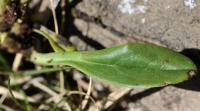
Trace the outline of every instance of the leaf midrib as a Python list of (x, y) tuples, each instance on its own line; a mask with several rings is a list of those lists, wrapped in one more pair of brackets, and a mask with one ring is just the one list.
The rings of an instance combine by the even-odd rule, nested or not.
[[(106, 64), (97, 62), (93, 62), (85, 60), (80, 60), (82, 61), (77, 61), (75, 62), (80, 62), (85, 63), (99, 65), (103, 65), (108, 67), (119, 68), (121, 68), (119, 66), (111, 64)], [(193, 70), (191, 69), (172, 69), (168, 70), (162, 69), (158, 69), (156, 70), (165, 71), (180, 71), (189, 70)], [(147, 69), (152, 70), (150, 69), (154, 70), (157, 68), (151, 68), (153, 67)], [(142, 69), (143, 68), (145, 67), (138, 67)], [(121, 67), (123, 67), (122, 65)]]

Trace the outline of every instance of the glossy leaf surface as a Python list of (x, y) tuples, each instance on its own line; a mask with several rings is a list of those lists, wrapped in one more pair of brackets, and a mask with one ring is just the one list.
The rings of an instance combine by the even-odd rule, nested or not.
[(45, 54), (33, 53), (31, 59), (35, 63), (46, 65), (67, 65), (76, 68), (84, 73), (96, 78), (115, 83), (132, 87), (140, 86), (141, 87), (153, 87), (162, 86), (168, 84), (173, 84), (181, 82), (189, 78), (189, 72), (196, 70), (196, 67), (190, 59), (178, 53), (166, 48), (150, 44), (136, 43), (132, 44), (128, 44), (117, 46), (111, 48), (95, 51), (90, 51), (63, 53), (53, 53)]

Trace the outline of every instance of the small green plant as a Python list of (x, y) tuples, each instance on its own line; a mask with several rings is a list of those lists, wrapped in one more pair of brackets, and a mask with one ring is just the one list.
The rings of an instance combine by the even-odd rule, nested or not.
[[(196, 67), (192, 61), (188, 58), (180, 54), (169, 49), (151, 44), (139, 43), (130, 43), (105, 49), (96, 51), (90, 51), (66, 52), (58, 51), (53, 53), (43, 54), (34, 52), (31, 57), (31, 61), (37, 64), (46, 65), (58, 65), (56, 66), (64, 65), (73, 67), (90, 76), (106, 81), (127, 86), (132, 87), (155, 87), (164, 86), (170, 84), (175, 84), (187, 80), (191, 76), (190, 71), (196, 71)], [(56, 46), (54, 43), (54, 50)]]

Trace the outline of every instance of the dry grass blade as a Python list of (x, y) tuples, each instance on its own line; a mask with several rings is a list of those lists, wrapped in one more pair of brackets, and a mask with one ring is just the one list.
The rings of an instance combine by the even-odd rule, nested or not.
[(36, 78), (32, 80), (31, 83), (32, 85), (47, 93), (52, 96), (52, 97), (47, 100), (46, 102), (48, 103), (52, 101), (56, 104), (58, 104), (55, 106), (62, 107), (63, 106), (67, 109), (69, 110), (67, 111), (72, 111), (70, 105), (66, 102), (62, 101), (63, 99), (63, 95), (64, 97), (65, 93), (62, 93), (58, 94), (46, 86), (40, 83), (41, 80), (42, 82), (42, 78)]
[(90, 96), (92, 88), (92, 79), (93, 78), (89, 77), (89, 84), (88, 89), (86, 94), (87, 94), (81, 104), (82, 108), (81, 106), (81, 109), (84, 110), (88, 102), (88, 100)]
[[(57, 19), (55, 10), (56, 6), (55, 8), (53, 0), (50, 0), (51, 8), (51, 9), (53, 16), (55, 29), (55, 31), (58, 35), (59, 32)], [(56, 0), (58, 1), (60, 0)]]
[[(72, 95), (77, 95), (75, 94), (82, 95), (86, 96), (87, 94), (83, 92), (77, 91), (70, 91), (70, 93), (69, 91), (67, 95), (69, 96)], [(91, 100), (94, 104), (95, 107), (93, 107), (94, 111), (101, 111), (98, 109), (100, 109), (98, 105), (95, 101), (91, 96), (89, 96), (89, 100), (90, 98)]]
[(37, 88), (38, 88), (43, 91), (54, 97), (58, 96), (58, 94), (46, 86), (40, 83), (41, 80), (42, 82), (43, 78), (34, 78), (36, 79), (32, 79), (30, 82), (31, 84)]
[(6, 106), (7, 105), (0, 104), (0, 109), (3, 109), (3, 111), (16, 111), (10, 107)]
[(10, 76), (10, 84), (13, 85), (19, 85), (24, 83), (30, 80), (31, 80), (31, 79), (30, 75), (29, 77), (25, 77), (17, 78), (13, 76)]
[(49, 103), (53, 101), (56, 105), (56, 106), (60, 107), (64, 107), (68, 110), (66, 111), (72, 111), (71, 107), (68, 102), (64, 101), (64, 96), (66, 93), (67, 92), (63, 92), (58, 95), (50, 98), (45, 101), (47, 103)]
[[(115, 92), (110, 93), (106, 100), (107, 101), (102, 100), (97, 102), (96, 104), (98, 105), (100, 109), (106, 110), (107, 109), (113, 105), (115, 103), (122, 97), (129, 92), (131, 92), (129, 91), (133, 89), (129, 88), (120, 88), (120, 89), (113, 91)], [(87, 111), (99, 111), (94, 109), (97, 109), (94, 107), (89, 107), (91, 108)]]
[(17, 71), (19, 66), (20, 66), (23, 56), (23, 54), (21, 53), (17, 53), (14, 60), (12, 67), (12, 68), (13, 71)]
[(131, 88), (121, 88), (111, 93), (108, 97), (108, 99), (105, 104), (103, 109), (106, 109), (110, 107), (111, 106), (122, 97), (129, 92), (130, 92)]
[(8, 95), (7, 93), (5, 94), (3, 94), (0, 99), (0, 104), (2, 104), (4, 100), (5, 100)]
[(64, 77), (64, 75), (63, 71), (61, 71), (59, 72), (60, 84), (60, 93), (65, 92)]
[[(12, 91), (13, 95), (16, 99), (22, 100), (26, 100), (26, 98), (28, 102), (35, 103), (38, 101), (31, 97), (26, 97), (22, 94), (18, 92), (14, 91)], [(1, 95), (8, 94), (9, 94), (9, 89), (6, 88), (2, 86), (0, 86), (0, 93)], [(11, 96), (10, 94), (9, 96)]]

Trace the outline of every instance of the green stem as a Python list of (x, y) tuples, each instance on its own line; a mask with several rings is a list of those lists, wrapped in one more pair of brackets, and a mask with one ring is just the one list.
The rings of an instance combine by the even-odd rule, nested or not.
[(55, 53), (41, 54), (36, 52), (33, 52), (32, 56), (31, 54), (31, 61), (38, 64), (45, 65), (67, 65), (71, 66), (71, 64), (72, 62), (81, 61), (81, 53), (79, 52), (62, 53)]

